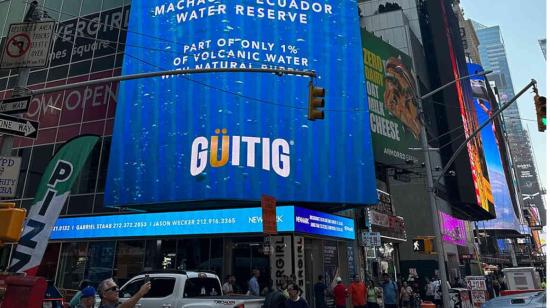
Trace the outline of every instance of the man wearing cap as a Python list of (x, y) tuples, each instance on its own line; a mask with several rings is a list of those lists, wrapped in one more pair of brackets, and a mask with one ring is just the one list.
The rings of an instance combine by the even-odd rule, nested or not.
[(95, 300), (96, 290), (92, 286), (88, 286), (83, 289), (82, 288), (79, 304), (75, 307), (78, 308), (93, 308), (95, 304)]
[(336, 277), (336, 280), (337, 284), (334, 288), (333, 293), (335, 301), (336, 308), (345, 308), (346, 306), (346, 298), (348, 295), (348, 291), (344, 285), (342, 281), (341, 277)]

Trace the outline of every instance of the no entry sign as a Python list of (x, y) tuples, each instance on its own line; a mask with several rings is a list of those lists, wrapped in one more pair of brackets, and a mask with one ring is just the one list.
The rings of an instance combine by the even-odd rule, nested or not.
[(55, 21), (47, 21), (43, 22), (21, 23), (10, 24), (10, 26), (5, 45), (2, 51), (0, 67), (2, 69), (42, 67), (46, 66), (49, 56), (49, 51), (51, 46), (53, 33), (55, 25)]

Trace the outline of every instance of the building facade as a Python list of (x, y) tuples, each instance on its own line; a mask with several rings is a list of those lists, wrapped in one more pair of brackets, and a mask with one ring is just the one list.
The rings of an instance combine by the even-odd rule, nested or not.
[[(86, 278), (96, 283), (110, 277), (116, 278), (121, 284), (142, 271), (167, 269), (208, 270), (216, 272), (220, 277), (231, 274), (236, 275), (239, 291), (246, 293), (251, 270), (257, 267), (261, 272), (260, 284), (265, 287), (269, 280), (282, 280), (275, 273), (281, 273), (296, 280), (312, 303), (313, 286), (319, 275), (324, 275), (329, 285), (337, 275), (350, 282), (356, 272), (357, 254), (354, 211), (348, 211), (337, 215), (322, 213), (310, 215), (320, 220), (314, 223), (320, 233), (315, 235), (309, 231), (284, 231), (286, 227), (279, 226), (279, 234), (267, 241), (261, 230), (262, 215), (260, 208), (236, 207), (224, 213), (201, 210), (189, 212), (171, 212), (159, 210), (171, 217), (164, 223), (192, 228), (175, 234), (167, 230), (151, 234), (129, 234), (117, 226), (136, 224), (137, 214), (127, 209), (104, 206), (104, 198), (108, 164), (119, 89), (119, 83), (102, 83), (97, 85), (56, 92), (33, 97), (29, 110), (23, 117), (41, 122), (37, 139), (14, 138), (9, 155), (22, 157), (21, 170), (15, 198), (9, 200), (29, 210), (48, 161), (62, 144), (73, 137), (84, 134), (93, 134), (102, 136), (78, 179), (62, 211), (41, 264), (38, 274), (54, 281), (62, 289), (77, 289), (80, 281)], [(31, 70), (28, 82), (30, 90), (120, 75), (124, 56), (131, 1), (123, 0), (78, 1), (60, 0), (41, 2), (39, 8), (58, 24), (48, 67)], [(25, 3), (9, 1), (0, 3), (0, 36), (4, 45), (9, 24), (21, 21), (28, 7)], [(0, 74), (0, 100), (10, 97), (18, 75), (17, 70), (2, 70)], [(7, 245), (0, 249), (0, 269), (6, 270), (14, 245)], [(277, 215), (278, 223), (300, 221), (292, 205), (292, 213)], [(109, 226), (112, 232), (101, 235), (85, 232), (88, 226)], [(156, 221), (158, 213), (149, 213), (139, 219)], [(346, 237), (331, 236), (327, 231), (348, 233)], [(227, 223), (238, 227), (227, 226), (222, 230), (214, 225)]]

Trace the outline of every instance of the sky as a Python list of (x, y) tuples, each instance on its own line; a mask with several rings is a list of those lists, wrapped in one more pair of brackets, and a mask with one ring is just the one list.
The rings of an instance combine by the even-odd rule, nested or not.
[[(519, 91), (533, 79), (537, 80), (540, 95), (549, 97), (546, 88), (546, 63), (539, 44), (538, 40), (546, 37), (546, 0), (461, 0), (460, 4), (464, 11), (465, 18), (474, 20), (486, 26), (499, 26), (503, 37), (509, 66), (515, 91)], [(533, 96), (530, 90), (517, 100), (521, 119), (528, 119), (522, 121), (524, 129), (528, 129), (533, 149), (541, 185), (546, 187), (546, 133), (538, 132)]]

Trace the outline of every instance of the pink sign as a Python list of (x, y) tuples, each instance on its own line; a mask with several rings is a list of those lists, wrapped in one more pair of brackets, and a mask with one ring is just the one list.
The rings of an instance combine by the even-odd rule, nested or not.
[(442, 212), (439, 212), (440, 216), (441, 231), (443, 240), (457, 245), (466, 246), (467, 244), (467, 240), (466, 229), (464, 221)]

